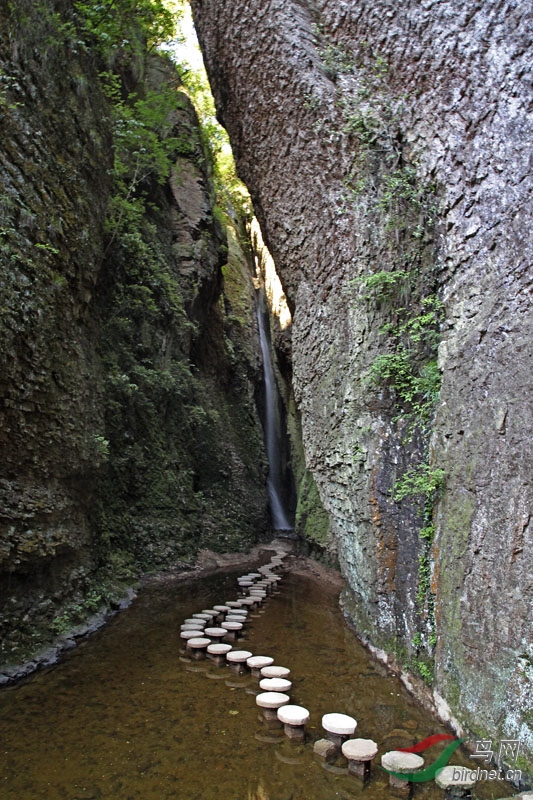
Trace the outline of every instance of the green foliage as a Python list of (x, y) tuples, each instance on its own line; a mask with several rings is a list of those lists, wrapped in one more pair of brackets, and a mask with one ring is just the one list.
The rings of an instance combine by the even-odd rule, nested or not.
[(407, 408), (412, 421), (411, 430), (414, 424), (428, 424), (433, 412), (440, 388), (441, 376), (435, 361), (431, 361), (419, 367), (412, 357), (410, 352), (400, 343), (396, 351), (392, 353), (378, 355), (372, 365), (370, 371), (370, 381), (376, 384), (388, 383), (394, 390), (398, 401)]
[(109, 456), (109, 441), (104, 436), (97, 434), (93, 434), (90, 438), (90, 456), (91, 460), (96, 467), (100, 466), (108, 460)]
[(356, 279), (352, 283), (356, 285), (361, 284), (364, 288), (368, 290), (366, 297), (368, 299), (374, 296), (380, 299), (391, 297), (392, 293), (396, 291), (398, 286), (409, 279), (409, 273), (404, 270), (393, 270), (395, 271), (380, 270), (364, 277), (360, 279)]
[(345, 114), (345, 123), (343, 129), (344, 133), (350, 135), (354, 135), (362, 146), (368, 147), (377, 143), (380, 132), (380, 127), (379, 122), (373, 114), (367, 110), (358, 109), (353, 111), (347, 111)]
[(217, 121), (214, 103), (205, 69), (192, 66), (183, 62), (179, 66), (180, 77), (195, 108), (200, 122), (204, 147), (210, 156), (208, 163), (212, 167), (218, 206), (223, 214), (236, 214), (243, 223), (252, 217), (252, 205), (247, 189), (237, 175), (235, 164), (227, 132)]
[(433, 467), (426, 463), (423, 463), (415, 467), (408, 469), (401, 478), (395, 484), (393, 492), (393, 500), (399, 501), (406, 497), (422, 497), (426, 503), (430, 503), (432, 507), (438, 492), (442, 488), (445, 472), (441, 469)]
[[(431, 205), (428, 209), (427, 196), (434, 192), (434, 187), (422, 184), (418, 180), (415, 166), (407, 164), (383, 175), (381, 191), (377, 203), (378, 207), (389, 214), (399, 209), (404, 205), (401, 201), (406, 201), (410, 206), (428, 213), (435, 213)], [(413, 234), (417, 238), (422, 234), (417, 230)]]
[(431, 586), (431, 568), (428, 551), (426, 550), (419, 555), (418, 578), (418, 586), (416, 598), (419, 605), (423, 606), (430, 590)]
[(102, 77), (108, 95), (113, 102), (114, 163), (113, 168), (114, 189), (110, 202), (106, 226), (110, 234), (108, 249), (119, 234), (130, 235), (132, 244), (147, 208), (150, 189), (153, 182), (161, 183), (168, 177), (173, 157), (178, 153), (188, 155), (194, 152), (195, 144), (188, 135), (177, 137), (173, 135), (173, 115), (179, 102), (179, 95), (168, 86), (157, 91), (148, 90), (142, 98), (133, 92), (124, 102), (117, 87), (118, 77), (106, 72)]
[(433, 524), (430, 524), (425, 526), (419, 531), (419, 535), (420, 539), (426, 542), (432, 543), (435, 533), (435, 528)]
[(77, 626), (82, 625), (93, 614), (101, 610), (108, 609), (116, 604), (124, 597), (126, 590), (138, 577), (138, 572), (133, 565), (131, 556), (126, 553), (119, 551), (111, 554), (107, 564), (93, 573), (85, 573), (81, 570), (82, 583), (75, 599), (66, 604), (54, 617), (49, 627), (52, 633), (56, 636), (68, 634)]
[(74, 6), (82, 29), (91, 45), (97, 44), (101, 54), (107, 59), (115, 53), (142, 53), (170, 40), (174, 37), (176, 30), (176, 17), (163, 0), (103, 0), (97, 3), (84, 0), (76, 0)]
[[(443, 486), (445, 474), (444, 470), (432, 466), (428, 463), (423, 463), (407, 470), (400, 479), (396, 481), (393, 490), (393, 498), (397, 503), (406, 498), (411, 498), (420, 502), (420, 511), (423, 521), (419, 534), (422, 544), (422, 549), (418, 558), (418, 583), (416, 597), (417, 604), (420, 612), (425, 615), (428, 648), (432, 650), (436, 643), (436, 625), (434, 596), (431, 587), (431, 546), (434, 538), (435, 528), (432, 519), (434, 505)], [(417, 634), (412, 644), (418, 649), (422, 644), (421, 634)]]
[(306, 468), (302, 475), (297, 494), (298, 498), (295, 518), (296, 529), (307, 540), (322, 545), (326, 545), (329, 529), (329, 517), (322, 505), (316, 484), (311, 473)]
[(317, 41), (317, 48), (323, 64), (325, 74), (332, 80), (336, 80), (338, 74), (346, 74), (352, 72), (355, 66), (355, 61), (353, 55), (341, 44), (334, 43), (321, 25), (314, 25), (312, 30)]
[(434, 669), (433, 665), (425, 661), (420, 660), (416, 662), (417, 671), (420, 675), (427, 684), (431, 686), (434, 681)]

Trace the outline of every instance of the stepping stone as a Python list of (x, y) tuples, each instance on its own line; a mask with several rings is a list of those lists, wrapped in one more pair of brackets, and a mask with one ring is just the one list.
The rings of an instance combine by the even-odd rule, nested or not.
[[(409, 774), (420, 770), (424, 765), (424, 759), (420, 756), (416, 754), (397, 751), (390, 751), (381, 756), (381, 764), (385, 769), (401, 773)], [(411, 794), (412, 785), (408, 780), (404, 780), (393, 775), (389, 775), (389, 785), (396, 790), (400, 791), (407, 795)]]
[(444, 789), (446, 800), (451, 800), (457, 798), (470, 798), (472, 795), (472, 790), (476, 783), (476, 770), (472, 770), (458, 765), (448, 765), (438, 772), (435, 778), (435, 783), (442, 789)]
[(226, 601), (226, 605), (230, 608), (237, 608), (241, 607), (241, 601)]
[(202, 659), (206, 657), (207, 648), (211, 643), (210, 639), (203, 637), (197, 637), (195, 638), (188, 639), (187, 644), (187, 648), (192, 651), (191, 655), (197, 659)]
[(252, 598), (255, 605), (260, 606), (262, 605), (266, 597), (266, 594), (262, 593), (260, 594), (251, 594), (247, 596), (251, 598)]
[(224, 616), (223, 612), (217, 610), (213, 608), (214, 609), (202, 609), (202, 613), (211, 614), (211, 621), (213, 622), (220, 621), (222, 620)]
[(248, 597), (243, 597), (239, 602), (239, 607), (249, 607), (254, 605), (256, 601), (252, 598)]
[(227, 633), (226, 629), (221, 627), (210, 627), (204, 629), (204, 634), (211, 639), (216, 642), (221, 640)]
[(250, 651), (242, 650), (233, 650), (227, 654), (227, 660), (232, 663), (241, 663), (245, 664), (249, 658), (253, 655)]
[(264, 719), (271, 720), (277, 720), (277, 710), (282, 706), (288, 704), (290, 699), (289, 696), (283, 693), (275, 692), (264, 692), (256, 695), (256, 703), (263, 711)]
[(195, 638), (202, 637), (204, 632), (203, 629), (187, 629), (180, 632), (180, 638), (185, 640), (189, 640)]
[(241, 674), (247, 671), (246, 661), (253, 655), (250, 651), (242, 650), (233, 650), (227, 653), (226, 658), (228, 663), (233, 670)]
[(273, 665), (261, 668), (261, 676), (265, 678), (287, 678), (290, 674), (290, 669), (280, 666)]
[(292, 685), (291, 681), (281, 678), (261, 678), (259, 686), (264, 691), (283, 692), (287, 693), (291, 689)]
[(194, 619), (202, 619), (208, 622), (213, 619), (214, 614), (209, 614), (202, 612), (198, 612), (200, 613), (193, 614), (192, 617)]
[(246, 597), (253, 600), (254, 603), (258, 606), (262, 605), (268, 595), (264, 592), (258, 592), (253, 592), (249, 593)]
[(226, 663), (226, 657), (228, 653), (232, 650), (232, 646), (228, 644), (220, 643), (212, 643), (207, 648), (207, 654), (217, 665), (221, 665)]
[(229, 641), (234, 641), (237, 634), (243, 629), (243, 624), (239, 622), (229, 621), (222, 622), (220, 627), (226, 629), (226, 636)]
[[(201, 630), (204, 628), (204, 624), (200, 624), (200, 620), (196, 620), (193, 622), (186, 622), (181, 624), (180, 630)], [(201, 621), (203, 623), (205, 622)]]
[(226, 613), (230, 610), (230, 606), (226, 605), (215, 605), (214, 604), (213, 609), (221, 613)]
[(357, 738), (345, 741), (342, 745), (342, 752), (349, 762), (349, 772), (366, 781), (370, 776), (371, 766), (371, 762), (378, 752), (378, 746), (373, 740)]
[(234, 620), (225, 621), (219, 625), (227, 631), (238, 631), (242, 630), (243, 624), (244, 623)]
[(190, 618), (185, 619), (183, 624), (192, 623), (194, 623), (198, 625), (203, 627), (207, 624), (206, 620), (202, 620), (195, 618), (190, 617)]
[(277, 717), (284, 725), (284, 731), (288, 738), (301, 740), (305, 738), (305, 725), (308, 721), (310, 717), (309, 711), (303, 707), (295, 705), (284, 705), (277, 709)]
[(343, 742), (353, 735), (357, 726), (357, 721), (352, 717), (344, 714), (336, 713), (330, 713), (322, 716), (322, 727), (326, 730), (327, 738), (330, 740), (339, 748), (341, 747)]
[(274, 659), (270, 657), (264, 656), (253, 656), (247, 660), (247, 666), (251, 669), (252, 675), (259, 676), (261, 673), (261, 669), (270, 665), (273, 663)]

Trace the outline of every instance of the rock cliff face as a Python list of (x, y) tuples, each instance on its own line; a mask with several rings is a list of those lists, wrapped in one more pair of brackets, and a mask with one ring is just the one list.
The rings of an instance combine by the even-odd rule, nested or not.
[(496, 0), (468, 3), (451, 0), (396, 3), (387, 1), (297, 0), (192, 0), (193, 11), (221, 121), (229, 131), (240, 174), (250, 190), (267, 244), (275, 260), (292, 311), (293, 386), (302, 424), (306, 461), (329, 514), (348, 588), (345, 605), (362, 633), (431, 680), (433, 668), (436, 697), (443, 696), (461, 725), (480, 736), (520, 739), (529, 764), (533, 754), (533, 698), (531, 468), (531, 225), (531, 113), (532, 15), (526, 4)]
[[(116, 599), (116, 592), (141, 569), (191, 562), (200, 546), (231, 551), (254, 543), (267, 530), (266, 467), (261, 426), (253, 398), (261, 379), (250, 267), (236, 231), (222, 211), (217, 213), (208, 160), (195, 113), (169, 62), (137, 49), (132, 57), (117, 50), (113, 62), (104, 63), (69, 2), (14, 2), (0, 8), (1, 211), (0, 418), (0, 663), (18, 662), (45, 642), (48, 635), (65, 633), (88, 613)], [(148, 168), (142, 182), (128, 172), (130, 160), (135, 170), (146, 150), (127, 146), (140, 129), (156, 154), (162, 152), (148, 122), (171, 97), (163, 119), (172, 143), (170, 178), (161, 180)], [(111, 92), (99, 75), (105, 68), (115, 83)], [(146, 115), (130, 129), (127, 122), (140, 108)]]

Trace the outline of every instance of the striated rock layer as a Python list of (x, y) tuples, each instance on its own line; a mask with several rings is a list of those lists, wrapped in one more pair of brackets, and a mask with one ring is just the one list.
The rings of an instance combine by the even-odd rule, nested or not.
[(532, 14), (527, 4), (502, 0), (425, 2), (313, 0), (192, 0), (193, 11), (220, 118), (229, 131), (240, 174), (250, 190), (267, 244), (275, 260), (292, 312), (293, 387), (301, 418), (306, 459), (329, 515), (348, 589), (345, 605), (361, 633), (419, 671), (446, 700), (460, 724), (482, 736), (519, 739), (530, 764), (533, 752), (533, 697), (531, 467), (532, 394), (531, 343), (531, 116)]

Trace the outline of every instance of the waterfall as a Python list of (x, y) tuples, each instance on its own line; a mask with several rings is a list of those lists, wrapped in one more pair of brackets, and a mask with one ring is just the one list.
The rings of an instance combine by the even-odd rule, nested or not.
[(290, 522), (284, 503), (283, 480), (283, 470), (281, 440), (282, 432), (281, 426), (280, 399), (273, 364), (268, 315), (264, 292), (258, 292), (257, 315), (260, 342), (263, 364), (265, 391), (265, 404), (264, 423), (265, 439), (269, 468), (267, 487), (274, 530), (292, 530), (293, 526)]

